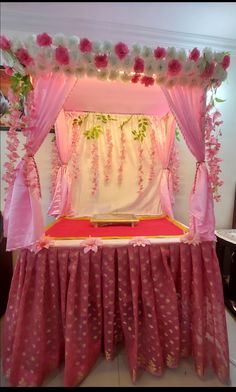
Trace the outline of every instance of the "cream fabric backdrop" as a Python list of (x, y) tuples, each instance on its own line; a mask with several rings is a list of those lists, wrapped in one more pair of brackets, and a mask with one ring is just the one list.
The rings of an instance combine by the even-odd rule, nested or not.
[[(159, 192), (159, 188), (161, 172), (161, 165), (158, 156), (156, 156), (155, 169), (155, 177), (152, 182), (148, 181), (150, 170), (151, 161), (150, 152), (151, 148), (150, 127), (147, 130), (147, 135), (142, 142), (142, 146), (144, 150), (142, 163), (144, 175), (143, 190), (139, 195), (138, 190), (138, 167), (139, 163), (138, 152), (138, 142), (133, 139), (132, 130), (138, 129), (138, 119), (144, 116), (133, 115), (131, 119), (124, 128), (125, 137), (126, 157), (123, 168), (123, 180), (121, 185), (118, 184), (118, 173), (120, 150), (121, 146), (120, 137), (120, 125), (131, 116), (127, 115), (110, 115), (117, 121), (109, 121), (106, 125), (96, 119), (96, 113), (89, 113), (79, 129), (79, 141), (77, 142), (75, 154), (76, 164), (78, 167), (78, 178), (74, 180), (72, 192), (72, 207), (76, 216), (90, 216), (100, 213), (131, 213), (147, 215), (162, 214), (160, 203)], [(103, 133), (97, 138), (99, 159), (98, 162), (98, 192), (94, 195), (91, 194), (92, 184), (91, 178), (92, 174), (91, 169), (91, 145), (94, 140), (87, 140), (83, 133), (98, 123), (102, 125)], [(104, 177), (104, 167), (107, 155), (106, 129), (110, 129), (113, 143), (111, 171), (110, 178), (110, 182), (106, 185)], [(66, 116), (68, 123), (72, 126), (73, 118), (80, 116), (85, 117), (85, 113), (71, 112), (66, 112)], [(145, 116), (145, 117), (152, 121), (152, 116)]]

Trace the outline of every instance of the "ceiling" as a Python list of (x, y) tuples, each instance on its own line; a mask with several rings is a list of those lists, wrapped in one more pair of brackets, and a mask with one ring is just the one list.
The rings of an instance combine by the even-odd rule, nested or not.
[[(138, 43), (142, 45), (149, 45), (153, 47), (159, 45), (181, 47), (188, 49), (197, 46), (201, 49), (207, 46), (217, 50), (229, 50), (232, 55), (236, 54), (236, 3), (212, 3), (208, 2), (198, 3), (147, 2), (135, 3), (128, 2), (124, 3), (120, 2), (60, 2), (46, 2), (1, 2), (1, 34), (23, 38), (30, 33), (39, 33), (46, 32), (50, 34), (63, 33), (67, 35), (76, 35), (81, 38), (86, 37), (92, 40), (117, 42), (122, 40), (128, 44)], [(66, 109), (71, 110), (91, 111), (117, 113), (142, 113), (151, 114), (158, 113), (157, 106), (163, 114), (166, 110), (166, 103), (157, 85), (147, 88), (142, 85), (127, 84), (116, 82), (102, 82), (94, 79), (82, 78), (78, 84), (78, 88), (73, 91), (66, 103)]]

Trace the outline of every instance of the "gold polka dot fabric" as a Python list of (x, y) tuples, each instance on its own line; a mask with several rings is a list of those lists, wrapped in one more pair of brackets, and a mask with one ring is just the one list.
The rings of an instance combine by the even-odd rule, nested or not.
[(201, 377), (209, 366), (213, 369), (223, 383), (229, 380), (229, 355), (221, 278), (214, 248), (210, 241), (196, 246), (182, 243), (144, 246), (100, 247), (97, 253), (91, 251), (86, 254), (79, 248), (55, 248), (43, 249), (36, 255), (24, 249), (20, 254), (14, 274), (4, 323), (3, 340), (3, 362), (4, 372), (11, 386), (40, 386), (47, 375), (64, 361), (64, 386), (77, 386), (88, 374), (102, 351), (107, 361), (115, 358), (117, 345), (121, 343), (125, 345), (132, 379), (135, 383), (140, 367), (159, 377), (167, 367), (176, 368), (183, 357), (193, 357), (197, 374)]

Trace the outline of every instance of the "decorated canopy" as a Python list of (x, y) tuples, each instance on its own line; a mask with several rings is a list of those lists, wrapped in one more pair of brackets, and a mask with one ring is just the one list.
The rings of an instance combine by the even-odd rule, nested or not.
[[(219, 164), (220, 160), (217, 156), (220, 145), (218, 139), (220, 132), (218, 128), (221, 124), (219, 111), (214, 108), (216, 90), (227, 77), (227, 69), (230, 63), (230, 55), (225, 52), (217, 53), (208, 48), (200, 52), (196, 47), (188, 52), (182, 49), (156, 47), (152, 48), (135, 45), (131, 47), (122, 42), (114, 44), (107, 42), (101, 43), (93, 42), (86, 38), (58, 36), (52, 37), (45, 33), (29, 36), (24, 42), (0, 36), (0, 44), (5, 60), (6, 72), (12, 75), (12, 88), (8, 95), (11, 103), (10, 112), (10, 128), (8, 132), (8, 161), (6, 165), (5, 179), (8, 185), (6, 191), (6, 201), (4, 211), (4, 228), (7, 239), (7, 249), (26, 247), (33, 249), (44, 233), (44, 228), (40, 204), (40, 183), (34, 156), (54, 123), (57, 143), (61, 163), (59, 168), (53, 197), (49, 212), (56, 211), (55, 216), (69, 214), (70, 206), (72, 177), (68, 170), (69, 152), (65, 147), (69, 134), (65, 111), (72, 96), (79, 96), (81, 81), (100, 79), (105, 85), (108, 81), (116, 83), (123, 82), (137, 88), (139, 84), (157, 89), (161, 101), (168, 105), (171, 115), (163, 150), (162, 171), (160, 186), (162, 211), (171, 216), (173, 212), (172, 187), (171, 172), (169, 166), (170, 160), (166, 159), (173, 145), (174, 121), (176, 121), (189, 149), (196, 159), (196, 172), (190, 197), (190, 231), (188, 235), (189, 242), (193, 239), (199, 241), (214, 240), (214, 225), (213, 198), (219, 199), (218, 189), (222, 184), (219, 178)], [(18, 156), (17, 151), (18, 143), (16, 129), (21, 128), (26, 138), (24, 158), (15, 166)], [(146, 125), (142, 123), (136, 135), (140, 143)], [(159, 99), (153, 105), (152, 114), (158, 114)], [(207, 99), (207, 91), (212, 92), (209, 103)], [(158, 131), (161, 136), (161, 120)], [(81, 126), (79, 121), (72, 126)], [(79, 106), (75, 111), (82, 111)]]

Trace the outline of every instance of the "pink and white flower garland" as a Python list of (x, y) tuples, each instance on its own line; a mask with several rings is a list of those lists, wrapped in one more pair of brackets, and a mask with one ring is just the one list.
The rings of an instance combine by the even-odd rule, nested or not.
[(217, 110), (210, 104), (206, 107), (205, 122), (205, 136), (206, 154), (206, 158), (209, 168), (209, 180), (210, 184), (213, 194), (213, 198), (216, 202), (220, 201), (221, 196), (219, 192), (220, 188), (223, 184), (223, 182), (220, 178), (221, 169), (220, 167), (220, 163), (222, 159), (218, 157), (220, 151), (221, 143), (219, 142), (219, 138), (222, 134), (220, 128), (223, 121), (219, 119), (221, 118), (221, 113)]
[(179, 192), (180, 186), (179, 169), (180, 165), (180, 161), (179, 152), (176, 146), (176, 144), (174, 144), (170, 160), (169, 164), (169, 168), (172, 174), (173, 192), (174, 194)]
[(15, 179), (16, 173), (15, 169), (16, 163), (19, 157), (17, 150), (19, 143), (18, 137), (16, 129), (20, 127), (20, 118), (22, 114), (19, 109), (18, 100), (14, 94), (10, 89), (8, 97), (10, 102), (10, 125), (9, 129), (7, 133), (6, 148), (8, 151), (7, 155), (8, 161), (4, 165), (5, 169), (6, 169), (4, 174), (2, 178), (8, 185), (4, 188), (5, 192), (5, 198), (9, 188)]
[(130, 245), (133, 245), (133, 247), (139, 246), (144, 247), (151, 244), (150, 240), (148, 240), (148, 239), (144, 237), (139, 236), (137, 237), (132, 238), (129, 242)]
[(150, 154), (150, 166), (149, 177), (148, 179), (149, 183), (152, 183), (155, 177), (155, 169), (157, 158), (157, 150), (155, 134), (155, 131), (151, 126), (150, 131), (150, 139), (151, 143)]
[(169, 86), (176, 84), (185, 84), (209, 86), (220, 83), (227, 78), (227, 70), (230, 64), (230, 55), (225, 52), (213, 52), (207, 47), (201, 52), (196, 47), (187, 52), (183, 49), (177, 50), (172, 47), (164, 48), (157, 45), (153, 48), (144, 46), (143, 48), (136, 44), (130, 47), (124, 42), (113, 43), (107, 42), (101, 43), (91, 41), (87, 38), (67, 37), (61, 34), (53, 37), (46, 33), (36, 35), (31, 35), (23, 42), (5, 37), (0, 35), (0, 48), (13, 58), (15, 65), (20, 67), (28, 74), (35, 75), (46, 72), (63, 72), (67, 74), (75, 74), (82, 78), (85, 74), (90, 77), (95, 76), (101, 79), (115, 80), (119, 79), (124, 82), (141, 83), (147, 87), (156, 84), (165, 84)]
[(51, 179), (50, 190), (51, 198), (53, 195), (55, 190), (56, 184), (56, 180), (58, 171), (61, 165), (61, 163), (60, 159), (56, 142), (56, 138), (54, 135), (54, 140), (52, 141), (51, 156)]
[(77, 150), (77, 146), (78, 148), (80, 138), (79, 125), (78, 126), (77, 124), (73, 126), (72, 143), (72, 159), (71, 157), (72, 170), (73, 178), (78, 180), (80, 172), (78, 155)]
[(138, 193), (141, 194), (144, 188), (143, 184), (144, 180), (143, 162), (144, 156), (143, 158), (144, 151), (143, 147), (142, 142), (138, 142), (138, 177)]
[(125, 133), (123, 127), (121, 127), (120, 130), (120, 154), (119, 159), (118, 176), (118, 184), (121, 185), (123, 180), (123, 168), (126, 156), (126, 140)]
[(113, 147), (111, 130), (108, 127), (106, 130), (105, 137), (106, 137), (107, 153), (106, 160), (104, 168), (104, 178), (105, 184), (108, 184), (110, 180), (111, 171), (112, 165), (112, 155)]
[(99, 246), (102, 246), (103, 244), (102, 240), (101, 240), (98, 238), (90, 237), (80, 243), (80, 247), (83, 248), (83, 251), (85, 254), (91, 251), (95, 253), (97, 253)]

